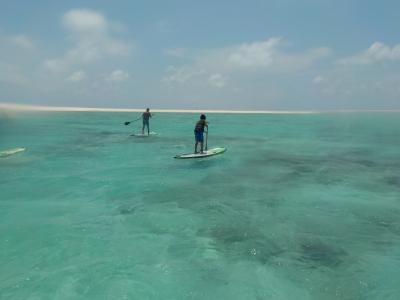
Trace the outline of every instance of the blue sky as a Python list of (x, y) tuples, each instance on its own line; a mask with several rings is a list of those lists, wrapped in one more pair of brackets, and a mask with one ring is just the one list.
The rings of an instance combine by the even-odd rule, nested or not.
[(6, 1), (0, 0), (0, 102), (49, 105), (132, 108), (151, 107), (157, 108), (244, 109), (380, 109), (400, 108), (400, 19), (396, 14), (400, 9), (400, 1), (344, 0), (182, 1)]

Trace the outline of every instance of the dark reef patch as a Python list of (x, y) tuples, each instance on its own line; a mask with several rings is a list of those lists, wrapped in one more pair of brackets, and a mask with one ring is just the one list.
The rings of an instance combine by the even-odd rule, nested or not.
[(197, 235), (210, 237), (214, 240), (215, 244), (219, 251), (231, 259), (238, 260), (248, 259), (255, 260), (263, 264), (267, 264), (275, 257), (283, 254), (286, 250), (281, 247), (277, 243), (266, 236), (261, 231), (243, 224), (235, 226), (219, 226), (199, 231)]
[(400, 188), (400, 177), (398, 176), (389, 176), (384, 178), (384, 182), (389, 185), (397, 188)]
[(301, 250), (301, 255), (299, 260), (307, 264), (312, 268), (322, 266), (329, 267), (333, 268), (339, 266), (344, 260), (347, 255), (347, 253), (341, 248), (323, 243), (319, 241), (313, 242), (308, 242), (300, 244)]

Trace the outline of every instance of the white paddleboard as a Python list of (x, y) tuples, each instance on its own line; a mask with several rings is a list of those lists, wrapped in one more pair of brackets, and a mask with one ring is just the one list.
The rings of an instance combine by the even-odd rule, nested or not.
[(145, 133), (144, 134), (140, 133), (135, 133), (130, 136), (141, 137), (145, 137), (156, 136), (159, 134), (155, 132), (150, 132), (149, 134)]
[(192, 153), (179, 155), (176, 155), (175, 158), (182, 159), (201, 158), (212, 156), (224, 153), (227, 149), (223, 147), (215, 147), (217, 148), (207, 149), (209, 150), (202, 152), (204, 153), (195, 153), (197, 154)]
[(5, 157), (13, 155), (18, 153), (21, 152), (25, 151), (25, 148), (14, 148), (16, 149), (12, 149), (4, 151), (0, 151), (0, 157)]

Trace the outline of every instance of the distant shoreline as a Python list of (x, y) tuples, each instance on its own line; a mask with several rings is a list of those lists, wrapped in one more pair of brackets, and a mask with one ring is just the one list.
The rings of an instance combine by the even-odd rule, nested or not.
[[(329, 113), (340, 113), (363, 112), (400, 112), (400, 109), (388, 110), (390, 109), (376, 110), (345, 109), (337, 110), (306, 110), (302, 111), (298, 110), (293, 111), (287, 110), (229, 110), (207, 109), (202, 110), (200, 109), (151, 109), (152, 112), (169, 113), (219, 113), (242, 114), (306, 114)], [(54, 112), (143, 112), (145, 108), (138, 109), (128, 108), (101, 108), (79, 107), (61, 107), (53, 106), (31, 105), (7, 103), (0, 103), (0, 110), (11, 111), (31, 111)]]

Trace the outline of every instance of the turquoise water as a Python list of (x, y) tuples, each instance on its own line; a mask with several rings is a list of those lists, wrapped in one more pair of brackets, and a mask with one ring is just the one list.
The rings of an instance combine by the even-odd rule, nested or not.
[(128, 134), (138, 130), (138, 123), (126, 127), (121, 123), (137, 118), (136, 114), (118, 113), (22, 113), (0, 116), (0, 151), (23, 146), (27, 151), (0, 159), (0, 299), (306, 299), (400, 299), (400, 115), (395, 113), (375, 113), (292, 115), (247, 115), (209, 114), (210, 127), (209, 146), (226, 146), (229, 150), (222, 155), (200, 160), (175, 160), (173, 155), (192, 151), (194, 122), (199, 118), (196, 114), (156, 114), (151, 125), (160, 135), (148, 138), (133, 137)]

